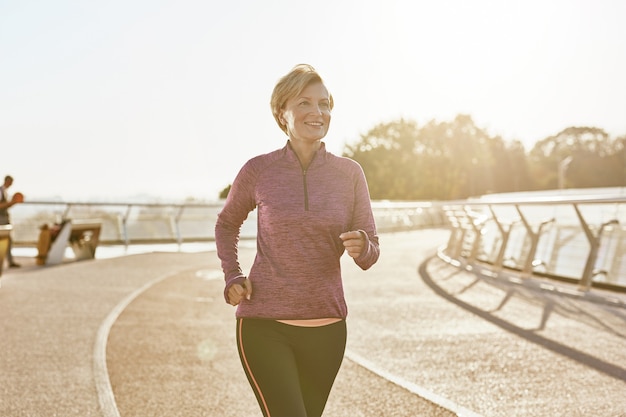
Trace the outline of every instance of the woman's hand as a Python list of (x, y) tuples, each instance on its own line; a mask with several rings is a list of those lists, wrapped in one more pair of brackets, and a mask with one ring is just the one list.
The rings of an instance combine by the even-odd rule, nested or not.
[(366, 240), (362, 232), (358, 231), (350, 231), (342, 233), (339, 237), (342, 239), (345, 248), (349, 256), (355, 259), (359, 257), (366, 243)]
[(244, 298), (250, 300), (252, 293), (252, 285), (250, 280), (247, 277), (242, 284), (233, 284), (229, 289), (227, 294), (228, 296), (229, 303), (234, 306), (238, 305)]

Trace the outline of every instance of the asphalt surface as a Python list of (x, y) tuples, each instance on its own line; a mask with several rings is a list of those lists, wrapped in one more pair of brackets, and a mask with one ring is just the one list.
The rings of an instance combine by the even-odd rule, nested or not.
[[(328, 416), (626, 416), (626, 300), (623, 296), (594, 290), (584, 295), (573, 288), (537, 279), (530, 282), (493, 278), (454, 267), (433, 256), (448, 234), (446, 230), (424, 230), (381, 235), (381, 259), (370, 271), (361, 271), (347, 256), (343, 260), (345, 287), (349, 307), (347, 352), (324, 414)], [(36, 417), (253, 416), (261, 416), (238, 361), (234, 338), (234, 311), (222, 300), (222, 278), (215, 252), (203, 253), (154, 253), (39, 267), (31, 259), (21, 259), (24, 268), (4, 270), (0, 291), (0, 417)], [(244, 265), (251, 263), (255, 251), (247, 247), (241, 251)]]

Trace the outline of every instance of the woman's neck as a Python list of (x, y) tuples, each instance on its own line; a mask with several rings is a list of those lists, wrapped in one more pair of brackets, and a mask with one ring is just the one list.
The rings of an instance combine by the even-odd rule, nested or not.
[(290, 143), (292, 148), (296, 154), (303, 168), (307, 169), (311, 162), (316, 152), (320, 149), (321, 145), (321, 140), (313, 142), (309, 142), (297, 141), (290, 139)]

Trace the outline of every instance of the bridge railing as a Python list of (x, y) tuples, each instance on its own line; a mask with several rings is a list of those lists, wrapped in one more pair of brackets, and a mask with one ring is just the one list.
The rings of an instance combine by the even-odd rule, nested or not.
[[(14, 232), (14, 244), (29, 246), (37, 242), (40, 228), (45, 224), (51, 225), (60, 223), (64, 220), (79, 221), (96, 221), (102, 224), (100, 244), (109, 244), (170, 243), (195, 242), (213, 239), (213, 227), (222, 203), (183, 203), (179, 204), (157, 203), (113, 202), (70, 202), (28, 201), (12, 207), (11, 216)], [(249, 233), (248, 229), (243, 233)]]
[[(417, 229), (427, 227), (448, 227), (452, 231), (444, 252), (452, 259), (469, 264), (476, 262), (488, 265), (497, 273), (506, 269), (516, 271), (523, 277), (539, 274), (576, 282), (584, 289), (597, 285), (626, 290), (626, 196), (579, 196), (579, 197), (555, 196), (515, 198), (491, 197), (470, 200), (439, 202), (402, 202), (376, 201), (372, 203), (378, 229), (382, 233)], [(161, 203), (70, 202), (28, 201), (11, 208), (14, 246), (36, 246), (41, 225), (59, 223), (63, 220), (98, 222), (102, 225), (99, 238), (100, 245), (125, 245), (155, 243), (176, 243), (214, 241), (214, 225), (223, 202), (200, 203), (190, 202), (177, 204)], [(242, 238), (253, 238), (256, 234), (256, 212), (252, 212), (242, 227)]]
[(519, 199), (494, 199), (485, 198), (446, 204), (442, 206), (451, 227), (451, 235), (444, 252), (450, 258), (470, 265), (478, 262), (489, 265), (496, 274), (506, 269), (518, 271), (521, 278), (540, 275), (578, 283), (580, 290), (587, 290), (594, 286), (616, 289), (626, 289), (626, 197), (587, 196), (571, 197), (553, 196)]
[[(80, 222), (96, 221), (102, 224), (100, 244), (176, 243), (210, 241), (214, 239), (214, 225), (223, 202), (170, 204), (166, 203), (140, 203), (57, 202), (33, 201), (14, 206), (11, 210), (14, 242), (18, 245), (31, 246), (36, 244), (42, 225), (58, 224), (67, 219)], [(378, 228), (382, 232), (413, 229), (424, 227), (445, 225), (445, 219), (439, 206), (428, 202), (396, 202), (374, 201), (373, 206)], [(256, 236), (256, 211), (252, 211), (242, 227), (242, 238), (250, 238)]]

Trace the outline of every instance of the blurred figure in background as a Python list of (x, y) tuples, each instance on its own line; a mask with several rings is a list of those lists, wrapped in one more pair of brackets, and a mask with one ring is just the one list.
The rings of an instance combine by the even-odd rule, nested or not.
[[(0, 225), (11, 225), (10, 221), (9, 208), (16, 204), (23, 202), (23, 198), (21, 193), (16, 193), (10, 200), (7, 191), (13, 184), (13, 177), (6, 175), (2, 186), (0, 186)], [(20, 267), (20, 264), (16, 263), (12, 255), (12, 238), (9, 236), (9, 243), (6, 257), (9, 265), (9, 267)]]

